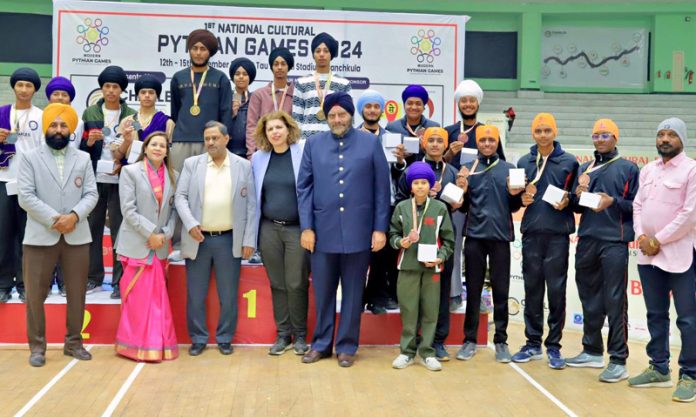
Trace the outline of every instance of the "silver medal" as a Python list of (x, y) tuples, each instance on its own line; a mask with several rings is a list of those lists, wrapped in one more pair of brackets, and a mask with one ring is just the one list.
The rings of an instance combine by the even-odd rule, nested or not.
[(9, 144), (13, 144), (17, 142), (18, 138), (18, 137), (17, 133), (13, 132), (7, 136), (6, 141)]
[(133, 129), (137, 131), (142, 129), (142, 127), (140, 123), (136, 120), (134, 120), (132, 124)]
[(102, 128), (102, 134), (106, 137), (107, 137), (111, 136), (111, 132), (112, 132), (110, 128), (105, 126), (105, 127)]

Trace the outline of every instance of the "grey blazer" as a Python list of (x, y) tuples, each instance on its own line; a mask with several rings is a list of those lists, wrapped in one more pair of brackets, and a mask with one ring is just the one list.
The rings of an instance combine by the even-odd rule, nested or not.
[[(183, 169), (178, 181), (175, 197), (176, 210), (183, 224), (181, 232), (181, 253), (183, 258), (196, 259), (199, 243), (192, 238), (188, 231), (195, 227), (200, 225), (202, 218), (202, 204), (204, 200), (205, 181), (208, 161), (208, 153), (190, 157), (185, 160)], [(233, 227), (233, 239), (232, 256), (241, 258), (242, 252), (242, 246), (255, 247), (256, 239), (255, 215), (256, 201), (256, 195), (250, 162), (233, 154), (228, 151), (230, 167), (232, 189)]]
[(27, 220), (23, 245), (50, 246), (57, 244), (62, 234), (51, 228), (57, 216), (75, 211), (79, 219), (75, 229), (64, 236), (66, 243), (73, 245), (87, 244), (92, 241), (87, 217), (97, 204), (98, 194), (94, 173), (89, 155), (68, 145), (64, 161), (63, 180), (60, 179), (55, 158), (47, 144), (42, 145), (28, 152), (19, 154), (18, 181), (18, 203), (27, 213)]
[(168, 256), (170, 241), (174, 232), (176, 217), (174, 206), (174, 191), (168, 174), (165, 169), (165, 181), (161, 209), (157, 202), (147, 174), (144, 161), (124, 166), (120, 172), (119, 187), (120, 205), (123, 218), (118, 235), (116, 250), (117, 254), (136, 259), (142, 259), (147, 257), (150, 251), (146, 246), (147, 238), (154, 233), (164, 233), (166, 244), (156, 252), (158, 259), (164, 259)]

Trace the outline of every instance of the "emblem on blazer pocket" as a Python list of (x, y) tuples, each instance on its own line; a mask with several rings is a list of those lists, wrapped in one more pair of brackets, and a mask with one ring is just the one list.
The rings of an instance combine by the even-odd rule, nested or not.
[(240, 191), (240, 194), (242, 198), (246, 198), (247, 194), (247, 187), (242, 187)]
[(77, 176), (74, 181), (75, 186), (78, 188), (82, 187), (83, 181), (82, 177), (78, 176)]

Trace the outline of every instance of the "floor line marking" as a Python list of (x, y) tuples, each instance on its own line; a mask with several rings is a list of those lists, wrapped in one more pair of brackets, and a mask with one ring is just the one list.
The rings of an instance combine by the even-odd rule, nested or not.
[(110, 417), (116, 409), (120, 402), (123, 398), (136, 378), (146, 364), (141, 362), (135, 367), (131, 373), (109, 405), (102, 415), (102, 417)]

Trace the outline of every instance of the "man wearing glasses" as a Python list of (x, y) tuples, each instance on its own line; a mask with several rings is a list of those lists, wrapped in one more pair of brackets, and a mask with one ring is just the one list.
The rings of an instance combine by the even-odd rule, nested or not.
[(628, 356), (627, 337), (627, 285), (628, 243), (634, 240), (632, 205), (638, 189), (639, 169), (634, 163), (620, 157), (616, 147), (619, 137), (619, 129), (611, 119), (599, 119), (594, 126), (592, 136), (596, 158), (581, 165), (575, 179), (571, 201), (574, 211), (581, 213), (575, 262), (576, 281), (583, 311), (583, 351), (578, 355), (565, 361), (569, 367), (604, 368), (604, 347), (601, 332), (606, 316), (609, 324), (607, 347), (610, 360), (608, 367), (598, 376), (601, 382), (617, 382), (628, 378), (625, 361)]

